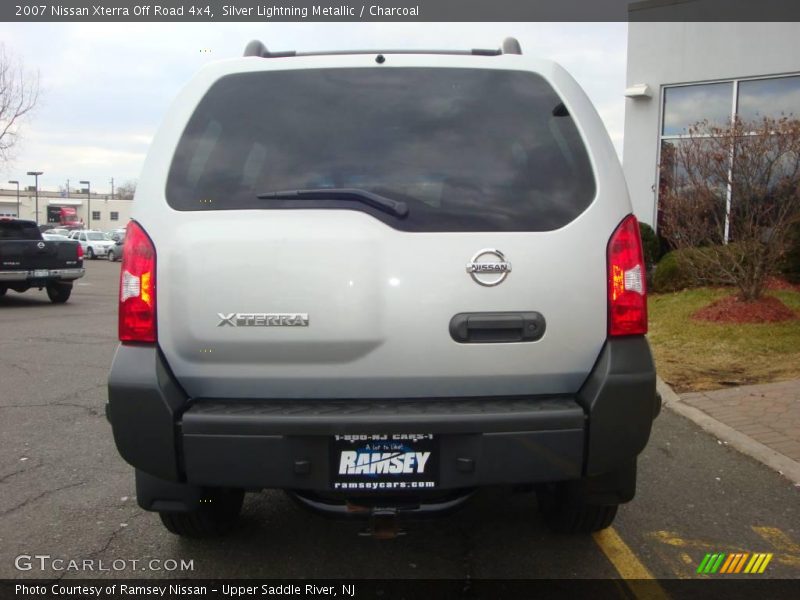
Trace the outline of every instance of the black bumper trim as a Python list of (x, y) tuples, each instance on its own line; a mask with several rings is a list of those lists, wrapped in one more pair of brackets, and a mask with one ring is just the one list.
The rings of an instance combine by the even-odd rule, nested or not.
[[(240, 487), (281, 487), (299, 489), (326, 489), (328, 436), (337, 433), (433, 433), (442, 437), (442, 456), (441, 488), (468, 487), (485, 484), (566, 480), (612, 472), (630, 464), (646, 445), (658, 406), (653, 361), (644, 336), (608, 340), (587, 380), (576, 395), (502, 398), (452, 398), (377, 400), (190, 400), (183, 391), (156, 346), (119, 346), (109, 378), (109, 403), (107, 412), (121, 456), (138, 470), (167, 481)], [(463, 470), (464, 459), (475, 462), (475, 470)], [(308, 463), (309, 468), (297, 473), (294, 466)]]
[(197, 400), (182, 416), (182, 430), (185, 435), (322, 435), (360, 433), (391, 433), (430, 432), (443, 434), (521, 431), (544, 431), (583, 428), (585, 417), (583, 410), (573, 397), (416, 399), (378, 400), (279, 400)]

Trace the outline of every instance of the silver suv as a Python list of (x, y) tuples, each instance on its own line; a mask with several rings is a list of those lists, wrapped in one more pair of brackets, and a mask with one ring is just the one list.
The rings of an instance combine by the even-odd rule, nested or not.
[(181, 535), (221, 534), (234, 526), (246, 491), (283, 488), (307, 506), (326, 512), (371, 515), (376, 528), (390, 527), (398, 513), (420, 513), (455, 508), (480, 486), (509, 485), (535, 492), (546, 522), (559, 531), (593, 531), (610, 525), (618, 506), (634, 496), (636, 463), (660, 407), (647, 333), (645, 271), (638, 228), (615, 151), (596, 111), (575, 81), (555, 63), (520, 55), (518, 42), (508, 38), (500, 50), (457, 52), (270, 53), (260, 42), (250, 42), (243, 57), (206, 66), (175, 100), (154, 140), (141, 176), (125, 241), (119, 300), (119, 345), (110, 374), (107, 412), (120, 453), (136, 470), (137, 495), (141, 508), (159, 512), (167, 529)]

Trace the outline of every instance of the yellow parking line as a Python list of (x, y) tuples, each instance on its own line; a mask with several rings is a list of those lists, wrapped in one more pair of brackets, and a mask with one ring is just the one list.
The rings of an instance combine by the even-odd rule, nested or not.
[(635, 597), (641, 600), (668, 600), (669, 597), (647, 568), (636, 556), (630, 548), (613, 528), (608, 528), (593, 534), (594, 540), (615, 568)]
[[(779, 529), (774, 527), (760, 526), (752, 526), (753, 531), (774, 548), (783, 553), (774, 555), (775, 560), (780, 563), (800, 570), (800, 545), (796, 544), (788, 535)], [(752, 572), (756, 572), (754, 565)]]
[(786, 552), (790, 554), (800, 555), (800, 545), (794, 543), (784, 532), (777, 528), (761, 526), (752, 526), (752, 530), (776, 549)]

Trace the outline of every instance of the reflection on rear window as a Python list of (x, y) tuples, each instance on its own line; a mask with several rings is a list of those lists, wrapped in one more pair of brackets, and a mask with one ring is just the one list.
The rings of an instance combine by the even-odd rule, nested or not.
[(39, 230), (34, 223), (21, 222), (17, 221), (0, 221), (0, 239), (9, 240), (42, 240), (41, 235)]
[[(545, 231), (559, 228), (576, 218), (594, 200), (595, 184), (588, 155), (573, 120), (550, 85), (537, 74), (517, 71), (438, 68), (360, 68), (263, 72), (230, 75), (215, 83), (200, 103), (181, 137), (170, 170), (166, 189), (168, 204), (178, 210), (345, 208), (366, 212), (395, 228), (408, 231)], [(410, 213), (404, 220), (353, 200), (316, 200), (312, 201), (260, 200), (255, 197), (263, 192), (330, 187), (363, 189), (408, 203)]]

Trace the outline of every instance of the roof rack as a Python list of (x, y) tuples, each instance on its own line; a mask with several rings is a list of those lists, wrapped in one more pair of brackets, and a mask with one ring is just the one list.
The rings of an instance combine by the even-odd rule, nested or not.
[(518, 40), (513, 37), (508, 37), (503, 42), (500, 49), (476, 49), (459, 51), (455, 50), (356, 50), (313, 52), (303, 52), (291, 51), (271, 52), (260, 40), (254, 40), (248, 43), (244, 52), (244, 57), (279, 58), (301, 56), (337, 55), (356, 54), (432, 54), (497, 56), (505, 54), (522, 54), (521, 47)]

